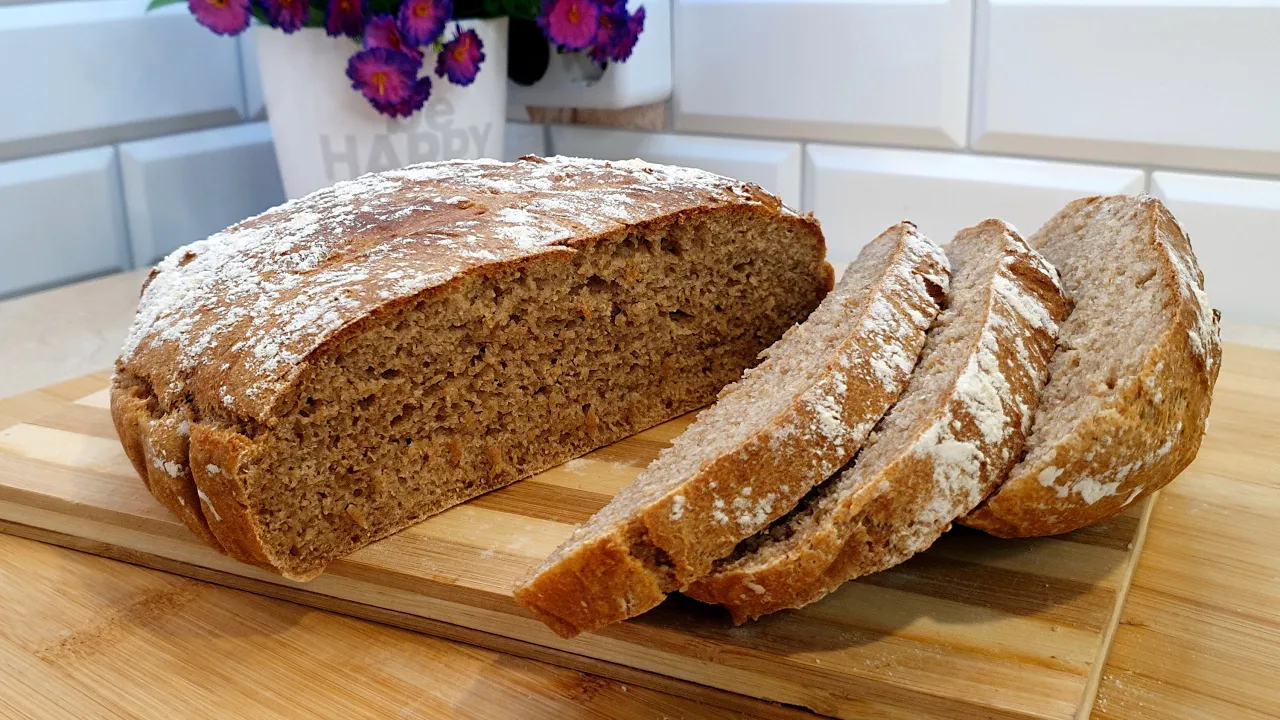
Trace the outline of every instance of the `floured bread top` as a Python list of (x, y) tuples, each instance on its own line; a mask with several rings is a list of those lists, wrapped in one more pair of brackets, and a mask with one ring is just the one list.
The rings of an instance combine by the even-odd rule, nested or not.
[(441, 286), (482, 266), (545, 253), (561, 253), (589, 239), (687, 210), (751, 205), (771, 213), (790, 212), (761, 188), (698, 170), (633, 161), (617, 162), (559, 157), (526, 157), (514, 163), (480, 160), (431, 163), (360, 177), (291, 201), (170, 254), (151, 272), (117, 370), (146, 380), (166, 408), (185, 394), (202, 406), (246, 418), (263, 419), (300, 370), (300, 362), (333, 336), (377, 309)]

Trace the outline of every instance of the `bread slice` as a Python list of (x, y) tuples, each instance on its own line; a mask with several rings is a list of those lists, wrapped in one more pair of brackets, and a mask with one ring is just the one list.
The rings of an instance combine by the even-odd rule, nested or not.
[(968, 512), (993, 490), (1018, 458), (1054, 347), (1057, 325), (1068, 310), (1053, 269), (1006, 223), (992, 219), (960, 232), (945, 249), (953, 272), (947, 306), (931, 329), (921, 358), (901, 399), (875, 429), (872, 438), (851, 467), (814, 490), (793, 512), (742, 544), (710, 573), (684, 591), (693, 598), (726, 606), (738, 623), (785, 608), (800, 607), (821, 598), (851, 578), (889, 568), (930, 546), (956, 518)]
[(1025, 455), (1003, 486), (963, 523), (1005, 538), (1065, 533), (1109, 518), (1140, 498), (1165, 485), (1195, 458), (1203, 434), (1221, 358), (1217, 311), (1212, 310), (1203, 291), (1203, 278), (1186, 234), (1160, 200), (1147, 196), (1090, 197), (1070, 203), (1031, 238), (1029, 242), (1056, 266), (1074, 310), (1063, 326)]
[(514, 593), (517, 600), (557, 632), (568, 637), (641, 613), (657, 605), (666, 595), (707, 572), (713, 562), (795, 505), (806, 492), (850, 459), (905, 385), (948, 284), (948, 268), (944, 254), (906, 222), (892, 227), (865, 247), (836, 287), (813, 314), (764, 353), (765, 361), (731, 386), (635, 480), (530, 574)]
[(172, 254), (149, 277), (112, 385), (112, 414), (123, 445), (150, 490), (196, 534), (227, 554), (294, 579), (313, 578), (329, 561), (431, 514), (706, 404), (788, 328), (810, 314), (833, 284), (818, 223), (792, 212), (758, 187), (695, 170), (635, 162), (528, 158), (512, 164), (481, 160), (428, 164), (367, 176), (296, 200)]

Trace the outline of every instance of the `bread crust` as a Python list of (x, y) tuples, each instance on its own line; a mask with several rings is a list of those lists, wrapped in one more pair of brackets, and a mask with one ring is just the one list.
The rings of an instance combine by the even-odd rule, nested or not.
[[(1057, 324), (1069, 310), (1053, 268), (1003, 222), (992, 219), (961, 232), (948, 248), (967, 243), (991, 243), (1002, 256), (994, 275), (976, 287), (984, 297), (973, 305), (983, 313), (976, 335), (966, 340), (960, 373), (955, 371), (936, 408), (926, 415), (898, 417), (898, 409), (938, 395), (928, 378), (914, 377), (896, 408), (880, 423), (873, 440), (852, 466), (830, 481), (824, 496), (810, 497), (810, 516), (779, 521), (794, 523), (796, 533), (782, 541), (784, 551), (768, 543), (755, 552), (738, 556), (684, 590), (697, 600), (726, 606), (737, 624), (783, 609), (800, 607), (820, 599), (850, 579), (891, 567), (928, 547), (949, 527), (953, 519), (968, 512), (998, 485), (1019, 456), (1054, 346)], [(951, 308), (941, 315), (915, 373), (926, 375), (936, 352), (939, 359), (955, 350), (934, 337), (957, 318)], [(966, 291), (956, 287), (963, 268), (953, 256), (953, 293)], [(870, 455), (875, 458), (868, 467), (858, 467)], [(997, 290), (999, 281), (1007, 281), (1009, 290)]]
[[(448, 292), (465, 278), (494, 274), (507, 267), (559, 262), (605, 238), (729, 210), (803, 228), (822, 247), (821, 231), (813, 217), (796, 214), (757, 186), (694, 170), (646, 164), (529, 156), (516, 163), (465, 161), (427, 164), (358, 178), (281, 206), (169, 255), (146, 279), (138, 313), (113, 378), (110, 392), (113, 420), (127, 454), (151, 492), (195, 534), (220, 552), (295, 580), (311, 580), (323, 567), (296, 570), (263, 539), (244, 471), (256, 452), (253, 436), (269, 430), (281, 413), (297, 404), (297, 393), (323, 357), (344, 341), (414, 301)], [(834, 271), (824, 263), (816, 280), (830, 290)], [(444, 243), (402, 243), (407, 236), (444, 239)], [(687, 410), (674, 408), (669, 416), (638, 419), (652, 425)], [(305, 277), (310, 284), (280, 282), (291, 275)], [(618, 438), (601, 436), (598, 446)]]
[[(749, 439), (701, 465), (684, 479), (679, 487), (645, 503), (639, 513), (601, 535), (583, 538), (583, 528), (515, 589), (515, 599), (539, 618), (555, 618), (550, 627), (567, 638), (640, 614), (658, 605), (667, 594), (708, 573), (714, 561), (728, 554), (742, 540), (794, 507), (804, 494), (851, 458), (876, 422), (896, 400), (923, 345), (925, 333), (936, 314), (949, 274), (944, 254), (906, 222), (888, 230), (876, 242), (894, 242), (893, 259), (872, 287), (872, 298), (839, 298), (840, 287), (823, 303), (865, 301), (868, 308), (882, 300), (893, 318), (887, 325), (899, 328), (898, 350), (911, 360), (906, 368), (895, 365), (885, 378), (872, 369), (878, 347), (884, 342), (868, 310), (860, 326), (824, 354), (825, 367), (818, 380), (792, 399), (778, 415), (764, 419)], [(824, 400), (840, 397), (839, 420), (844, 432), (839, 438), (823, 434)], [(748, 372), (770, 373), (768, 362)], [(739, 388), (730, 385), (721, 398)], [(765, 353), (773, 353), (786, 337)], [(632, 559), (620, 560), (623, 551)], [(646, 472), (664, 461), (660, 458)]]
[(1032, 246), (1042, 247), (1049, 228), (1069, 222), (1083, 228), (1089, 212), (1106, 205), (1135, 204), (1142, 222), (1134, 233), (1159, 271), (1155, 277), (1167, 290), (1169, 299), (1161, 310), (1167, 322), (1155, 343), (1144, 352), (1137, 375), (1120, 379), (1096, 413), (1079, 419), (1071, 433), (1043, 461), (1016, 465), (1006, 483), (962, 523), (1001, 537), (1030, 537), (1064, 533), (1103, 521), (1172, 481), (1195, 457), (1202, 439), (1221, 360), (1218, 311), (1210, 309), (1203, 291), (1203, 279), (1188, 237), (1164, 204), (1150, 196), (1085, 197), (1068, 205), (1031, 239)]

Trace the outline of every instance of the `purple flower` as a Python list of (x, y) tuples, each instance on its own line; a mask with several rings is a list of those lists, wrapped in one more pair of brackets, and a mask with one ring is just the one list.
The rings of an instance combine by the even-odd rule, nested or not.
[(485, 59), (482, 42), (474, 29), (464, 31), (458, 25), (456, 37), (444, 45), (437, 58), (436, 75), (447, 78), (456, 85), (465, 86), (471, 84), (477, 76), (481, 62)]
[(189, 9), (199, 23), (220, 35), (235, 35), (245, 30), (250, 23), (250, 0), (188, 0)]
[(603, 65), (608, 61), (623, 62), (629, 58), (643, 29), (645, 17), (645, 10), (642, 6), (632, 15), (628, 15), (624, 9), (617, 11), (611, 9), (601, 13), (599, 29), (596, 38), (596, 43), (589, 53), (590, 58)]
[(348, 61), (347, 76), (351, 79), (353, 88), (361, 92), (378, 111), (392, 116), (401, 115), (407, 116), (421, 107), (430, 92), (430, 78), (416, 79), (420, 62), (405, 54), (384, 48), (373, 48), (359, 51)]
[(452, 14), (452, 0), (405, 0), (400, 7), (398, 18), (399, 27), (405, 41), (414, 46), (433, 44), (443, 32), (448, 21)]
[(423, 53), (417, 48), (405, 43), (393, 17), (389, 14), (379, 14), (371, 17), (365, 29), (364, 41), (363, 45), (364, 49), (383, 48), (399, 52), (408, 55), (413, 58), (420, 64), (423, 59)]
[(310, 7), (306, 0), (264, 0), (263, 4), (269, 25), (282, 31), (288, 35), (302, 28), (309, 14)]
[(536, 20), (550, 41), (565, 50), (580, 50), (592, 44), (597, 34), (599, 24), (598, 19), (601, 8), (599, 4), (593, 0), (543, 0), (542, 11)]
[(368, 0), (327, 0), (324, 15), (325, 26), (327, 34), (331, 36), (345, 35), (351, 37), (358, 37), (363, 33)]
[(415, 82), (410, 96), (404, 100), (389, 105), (373, 104), (376, 109), (383, 114), (393, 117), (409, 117), (423, 106), (430, 95), (431, 89), (431, 79), (426, 76), (420, 78)]

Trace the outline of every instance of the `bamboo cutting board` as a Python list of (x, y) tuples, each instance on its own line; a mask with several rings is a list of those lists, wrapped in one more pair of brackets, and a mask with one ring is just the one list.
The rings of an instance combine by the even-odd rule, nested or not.
[(509, 596), (513, 583), (641, 470), (687, 423), (689, 418), (673, 421), (524, 481), (461, 505), (347, 557), (311, 583), (293, 583), (225, 558), (202, 544), (150, 497), (118, 444), (108, 414), (105, 373), (61, 384), (6, 405), (0, 416), (0, 530), (279, 597), (545, 660), (764, 716), (793, 716), (796, 710), (763, 702), (783, 703), (838, 717), (1063, 718), (1087, 716), (1144, 534), (1151, 503), (1145, 501), (1107, 524), (1056, 538), (1004, 541), (963, 529), (947, 534), (935, 547), (898, 568), (853, 582), (818, 604), (735, 628), (721, 611), (678, 596), (643, 618), (572, 640), (562, 640), (523, 612)]

